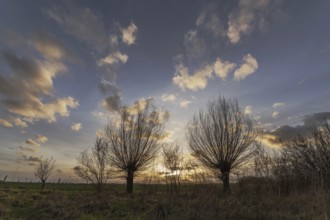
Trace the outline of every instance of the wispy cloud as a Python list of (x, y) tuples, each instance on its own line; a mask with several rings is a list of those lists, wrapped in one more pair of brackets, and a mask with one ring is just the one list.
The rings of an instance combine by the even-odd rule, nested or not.
[(228, 25), (227, 36), (232, 44), (237, 44), (240, 40), (243, 35), (247, 35), (251, 33), (256, 29), (264, 29), (267, 24), (266, 17), (269, 11), (267, 10), (271, 3), (271, 0), (240, 0), (238, 4), (238, 9), (231, 13), (228, 17)]
[(108, 47), (110, 42), (108, 36), (108, 34), (105, 29), (102, 21), (90, 8), (74, 7), (60, 6), (56, 6), (43, 12), (47, 15), (61, 26), (64, 31), (70, 34), (75, 37), (82, 42), (87, 44), (97, 51), (101, 51)]
[(11, 123), (8, 121), (4, 119), (0, 118), (0, 125), (1, 125), (8, 128), (12, 128), (13, 127), (12, 123)]
[(26, 140), (25, 143), (29, 145), (31, 145), (38, 146), (38, 147), (41, 145), (32, 139), (30, 138)]
[[(0, 93), (2, 96), (1, 102), (3, 106), (7, 108), (8, 111), (14, 114), (34, 120), (45, 119), (51, 122), (56, 122), (56, 115), (65, 116), (69, 116), (69, 108), (75, 108), (79, 106), (79, 104), (73, 97), (59, 98), (54, 97), (53, 79), (58, 75), (66, 71), (66, 67), (60, 62), (47, 60), (48, 59), (42, 60), (33, 57), (22, 56), (18, 57), (14, 52), (8, 50), (3, 52), (4, 63), (7, 64), (11, 71), (12, 75), (11, 77), (0, 76)], [(46, 97), (50, 97), (49, 102), (45, 103), (44, 99)]]
[(42, 32), (37, 32), (33, 34), (32, 38), (29, 41), (32, 47), (33, 47), (42, 54), (49, 59), (59, 60), (66, 59), (71, 60), (76, 59), (75, 56), (71, 50), (54, 36), (50, 33), (45, 31), (40, 31)]
[(204, 9), (199, 16), (196, 21), (196, 25), (199, 29), (204, 30), (213, 34), (213, 36), (217, 37), (217, 38), (221, 37), (225, 35), (225, 30), (224, 26), (217, 13), (213, 4), (211, 4), (204, 8)]
[(186, 53), (189, 57), (198, 58), (202, 57), (205, 53), (207, 49), (206, 46), (206, 44), (203, 38), (200, 37), (197, 30), (191, 30), (187, 32), (184, 37), (184, 44)]

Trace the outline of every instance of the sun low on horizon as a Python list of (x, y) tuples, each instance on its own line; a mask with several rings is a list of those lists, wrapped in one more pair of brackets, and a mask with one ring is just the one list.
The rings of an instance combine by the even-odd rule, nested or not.
[(220, 96), (231, 99), (235, 98), (244, 112), (260, 124), (264, 134), (261, 143), (270, 148), (277, 148), (281, 140), (289, 139), (298, 131), (303, 130), (322, 120), (330, 120), (330, 13), (330, 2), (326, 0), (313, 1), (303, 0), (249, 0), (219, 1), (205, 0), (163, 1), (157, 0), (83, 1), (1, 0), (0, 12), (0, 179), (7, 175), (11, 181), (32, 179), (35, 162), (40, 158), (53, 156), (56, 160), (56, 177), (73, 178), (73, 168), (76, 164), (76, 157), (83, 151), (92, 147), (95, 137), (104, 127), (110, 118), (117, 115), (122, 106), (132, 106), (136, 102), (151, 102), (160, 112), (169, 112), (169, 118), (165, 124), (166, 142), (179, 144), (189, 154), (185, 131), (187, 123), (202, 109), (206, 108), (208, 102)]

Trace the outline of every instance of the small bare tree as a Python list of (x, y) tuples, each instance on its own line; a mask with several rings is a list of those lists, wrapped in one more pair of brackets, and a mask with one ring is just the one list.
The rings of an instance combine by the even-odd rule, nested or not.
[(35, 167), (35, 171), (34, 175), (38, 178), (39, 178), (42, 183), (41, 189), (43, 190), (46, 182), (47, 180), (54, 170), (55, 166), (55, 160), (53, 157), (45, 159), (41, 158), (37, 161), (37, 163)]
[(255, 141), (260, 133), (256, 125), (241, 109), (236, 100), (227, 100), (220, 96), (217, 100), (208, 103), (208, 107), (206, 112), (200, 111), (187, 126), (187, 137), (190, 148), (199, 161), (216, 174), (223, 183), (223, 189), (225, 193), (230, 190), (229, 180), (230, 172), (249, 161), (251, 158), (257, 151), (260, 144)]
[(108, 169), (108, 165), (109, 165), (107, 157), (108, 144), (103, 137), (96, 137), (95, 143), (91, 153), (88, 152), (88, 150), (83, 151), (77, 158), (78, 166), (74, 167), (74, 173), (79, 177), (87, 181), (92, 183), (94, 185), (97, 192), (102, 192), (104, 183), (110, 178), (110, 169)]
[(129, 107), (123, 107), (121, 110), (121, 114), (118, 120), (114, 119), (109, 122), (105, 132), (109, 143), (109, 157), (111, 164), (121, 172), (125, 172), (127, 185), (126, 189), (127, 193), (132, 193), (133, 189), (133, 185), (134, 175), (138, 172), (146, 169), (155, 158), (160, 146), (160, 141), (164, 134), (163, 125), (163, 119), (159, 111), (151, 108), (149, 102), (143, 105), (139, 102), (136, 102), (133, 109)]
[(316, 183), (318, 179), (322, 185), (330, 186), (330, 126), (326, 120), (324, 122), (310, 130), (310, 135), (301, 136), (301, 135), (286, 143), (284, 145), (283, 155), (290, 165), (296, 174), (300, 174), (303, 178), (307, 178), (312, 183)]
[(169, 186), (169, 190), (171, 194), (174, 189), (177, 191), (180, 185), (181, 172), (183, 167), (183, 157), (182, 152), (179, 146), (175, 145), (174, 147), (170, 145), (167, 145), (163, 147), (162, 154), (164, 167), (170, 172), (168, 176), (166, 172), (165, 179), (166, 177), (166, 182)]

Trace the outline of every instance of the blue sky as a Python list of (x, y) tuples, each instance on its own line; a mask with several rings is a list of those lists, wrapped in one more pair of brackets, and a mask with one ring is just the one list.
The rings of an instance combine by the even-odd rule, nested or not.
[(330, 3), (325, 0), (312, 1), (304, 0), (262, 0), (208, 1), (204, 0), (168, 1), (153, 0), (135, 1), (35, 1), (1, 0), (0, 11), (0, 177), (8, 174), (12, 178), (32, 178), (33, 164), (37, 158), (53, 156), (57, 161), (58, 175), (69, 177), (76, 163), (75, 158), (82, 151), (91, 147), (96, 134), (121, 105), (132, 105), (135, 101), (152, 99), (154, 104), (163, 111), (169, 111), (171, 116), (165, 127), (170, 134), (167, 141), (176, 141), (187, 150), (184, 134), (184, 127), (190, 118), (210, 100), (220, 95), (237, 99), (243, 109), (262, 125), (265, 131), (264, 144), (270, 147), (278, 147), (278, 138), (284, 138), (291, 132), (308, 126), (323, 119), (330, 119), (330, 28)]

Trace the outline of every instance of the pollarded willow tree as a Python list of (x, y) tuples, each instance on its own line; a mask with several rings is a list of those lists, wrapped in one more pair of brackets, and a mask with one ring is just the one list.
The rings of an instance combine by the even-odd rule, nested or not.
[(139, 102), (136, 102), (133, 107), (123, 107), (119, 118), (111, 120), (105, 130), (109, 145), (109, 150), (108, 152), (109, 160), (113, 167), (118, 169), (120, 171), (125, 173), (127, 185), (126, 189), (127, 193), (133, 193), (133, 185), (134, 177), (137, 172), (145, 170), (155, 158), (157, 153), (161, 146), (160, 140), (163, 138), (164, 134), (163, 124), (166, 118), (161, 112), (152, 107), (148, 101), (143, 103)]
[(260, 145), (257, 141), (260, 132), (256, 124), (239, 106), (237, 100), (227, 100), (223, 97), (219, 97), (218, 99), (208, 103), (207, 111), (201, 111), (188, 123), (187, 130), (187, 137), (190, 149), (191, 149), (198, 160), (204, 165), (216, 174), (219, 179), (223, 182), (223, 188), (224, 192), (230, 191), (230, 172), (234, 169), (238, 168), (250, 160), (257, 151)]

